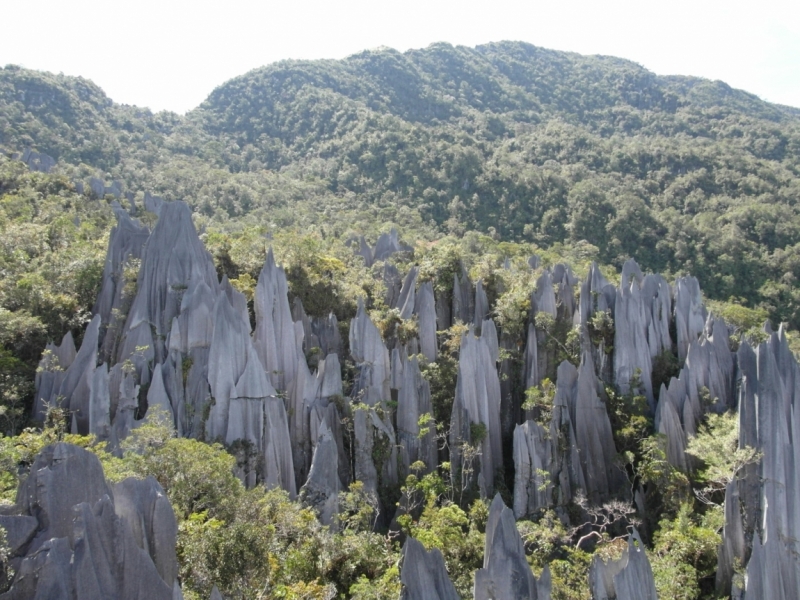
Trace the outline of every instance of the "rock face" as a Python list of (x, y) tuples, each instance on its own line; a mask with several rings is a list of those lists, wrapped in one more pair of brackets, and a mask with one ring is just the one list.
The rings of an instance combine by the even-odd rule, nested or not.
[[(739, 349), (741, 380), (739, 399), (740, 431), (740, 447), (752, 446), (761, 452), (760, 463), (742, 471), (738, 484), (740, 497), (744, 498), (745, 510), (743, 524), (746, 539), (751, 529), (753, 537), (751, 555), (746, 567), (746, 584), (742, 596), (748, 600), (756, 598), (773, 598), (780, 600), (797, 597), (800, 592), (800, 565), (797, 542), (800, 537), (800, 508), (795, 500), (800, 492), (800, 442), (800, 406), (798, 402), (798, 365), (788, 346), (782, 326), (778, 332), (770, 332), (770, 337), (753, 352), (747, 345)], [(726, 490), (726, 520), (717, 582), (722, 592), (727, 589), (733, 561), (741, 551), (738, 500), (735, 490)]]
[[(480, 447), (478, 482), (482, 495), (487, 496), (494, 488), (494, 471), (502, 466), (502, 444), (500, 428), (500, 381), (490, 346), (485, 337), (476, 337), (471, 330), (461, 341), (456, 392), (452, 411), (450, 436), (451, 466), (454, 476), (463, 476), (463, 472), (470, 467), (461, 461), (464, 455), (462, 444), (476, 445)], [(482, 434), (482, 439), (472, 439), (479, 430)]]
[(460, 596), (457, 593), (447, 573), (442, 554), (437, 548), (427, 551), (419, 541), (409, 536), (403, 547), (400, 579), (402, 586), (400, 598), (404, 600), (459, 600)]
[(513, 508), (515, 517), (519, 519), (529, 514), (535, 514), (538, 509), (550, 507), (553, 503), (552, 492), (553, 450), (549, 435), (549, 431), (537, 423), (529, 420), (515, 428), (514, 435), (514, 459), (515, 469), (514, 502)]
[(356, 254), (362, 256), (365, 262), (365, 266), (371, 267), (375, 262), (385, 260), (393, 254), (400, 252), (407, 252), (413, 255), (413, 248), (399, 241), (398, 233), (394, 228), (387, 234), (385, 233), (380, 235), (373, 249), (368, 244), (362, 235), (357, 241)]
[(338, 471), (339, 467), (338, 448), (331, 432), (326, 423), (321, 423), (312, 462), (308, 478), (301, 489), (300, 497), (303, 502), (316, 510), (323, 525), (330, 525), (338, 510), (338, 497), (341, 487)]
[(398, 402), (396, 418), (397, 426), (397, 440), (400, 445), (401, 474), (403, 478), (410, 473), (410, 465), (417, 461), (421, 461), (426, 465), (425, 472), (431, 472), (437, 467), (437, 449), (434, 435), (435, 431), (435, 423), (430, 421), (425, 431), (420, 435), (419, 419), (423, 414), (432, 415), (432, 408), (430, 390), (430, 385), (421, 375), (416, 356), (406, 360), (402, 383), (398, 393)]
[(593, 599), (626, 600), (658, 600), (652, 570), (648, 559), (645, 553), (644, 545), (637, 531), (635, 529), (629, 537), (627, 546), (619, 559), (606, 561), (596, 555), (593, 559), (590, 569), (590, 586)]
[(127, 479), (112, 489), (106, 484), (98, 458), (86, 450), (67, 444), (59, 443), (44, 449), (36, 459), (29, 477), (19, 490), (17, 503), (22, 537), (33, 538), (30, 542), (17, 543), (15, 560), (18, 566), (10, 591), (0, 596), (4, 600), (39, 598), (71, 600), (119, 598), (172, 600), (177, 581), (177, 564), (175, 550), (177, 527), (174, 514), (163, 490), (154, 479), (141, 480)]
[(474, 595), (475, 600), (550, 600), (549, 572), (547, 570), (538, 583), (526, 561), (524, 548), (512, 511), (507, 508), (498, 494), (492, 502), (486, 529), (483, 567), (475, 572)]
[[(655, 402), (652, 387), (652, 366), (650, 348), (648, 341), (648, 312), (644, 296), (638, 279), (634, 276), (628, 285), (624, 276), (615, 301), (615, 318), (614, 367), (615, 381), (619, 389), (625, 394), (630, 390), (632, 381), (638, 376), (641, 391), (647, 398), (650, 407), (654, 412)], [(631, 264), (638, 270), (632, 260), (625, 264)]]

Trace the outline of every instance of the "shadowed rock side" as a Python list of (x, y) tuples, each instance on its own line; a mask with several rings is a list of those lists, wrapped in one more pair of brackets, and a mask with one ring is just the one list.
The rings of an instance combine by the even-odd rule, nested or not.
[(619, 493), (624, 487), (624, 474), (614, 462), (617, 454), (607, 410), (597, 393), (598, 381), (594, 373), (592, 359), (585, 352), (579, 370), (565, 360), (559, 367), (554, 405), (549, 430), (531, 420), (517, 427), (514, 433), (514, 463), (515, 467), (514, 512), (518, 519), (541, 508), (568, 503), (580, 489), (593, 504), (597, 504)]
[(402, 585), (400, 600), (456, 600), (460, 599), (447, 573), (443, 557), (439, 549), (434, 548), (427, 552), (421, 542), (409, 536), (403, 546), (400, 579)]
[[(479, 444), (480, 448), (478, 482), (482, 495), (486, 496), (494, 490), (494, 471), (502, 466), (502, 443), (500, 429), (500, 383), (495, 363), (492, 359), (490, 346), (484, 337), (476, 337), (471, 330), (461, 341), (456, 391), (453, 405), (450, 430), (451, 468), (455, 477), (466, 467), (462, 463), (463, 453), (461, 448), (463, 444)], [(482, 431), (482, 439), (472, 439), (480, 427)]]
[(173, 600), (177, 582), (177, 562), (175, 552), (177, 527), (174, 514), (162, 488), (152, 477), (145, 480), (128, 479), (110, 489), (105, 481), (100, 463), (96, 456), (81, 448), (63, 443), (47, 447), (37, 456), (28, 479), (20, 486), (16, 508), (19, 514), (13, 518), (25, 525), (23, 534), (30, 539), (34, 519), (36, 531), (31, 542), (16, 545), (15, 555), (11, 560), (16, 572), (10, 591), (0, 596), (3, 600), (27, 600), (33, 598), (46, 598), (54, 600), (104, 600), (111, 598), (146, 600)]
[[(770, 337), (754, 351), (743, 343), (739, 350), (741, 381), (739, 392), (740, 447), (751, 446), (759, 450), (762, 458), (758, 464), (743, 470), (738, 477), (739, 497), (744, 498), (744, 520), (745, 539), (752, 533), (751, 555), (746, 567), (745, 588), (742, 592), (736, 582), (731, 586), (732, 592), (746, 599), (765, 598), (784, 600), (797, 597), (800, 592), (800, 560), (798, 556), (800, 533), (800, 506), (796, 500), (800, 495), (800, 412), (797, 384), (798, 365), (787, 344), (783, 326), (776, 332), (768, 331)], [(734, 560), (740, 551), (738, 497), (730, 488), (726, 493), (726, 520), (722, 551), (719, 556), (718, 586), (722, 592), (728, 588)]]
[(652, 570), (646, 555), (644, 545), (636, 529), (628, 538), (628, 544), (619, 559), (606, 561), (596, 555), (593, 558), (589, 573), (590, 585), (593, 600), (658, 600)]
[(301, 489), (300, 496), (303, 503), (311, 507), (317, 512), (320, 522), (324, 525), (330, 525), (338, 511), (338, 497), (341, 487), (338, 474), (339, 462), (337, 445), (327, 424), (323, 422), (320, 427), (312, 462), (308, 478)]
[(474, 600), (550, 600), (550, 575), (547, 567), (538, 583), (526, 561), (524, 547), (512, 511), (507, 508), (498, 493), (491, 504), (486, 530), (483, 568), (476, 571), (474, 586)]

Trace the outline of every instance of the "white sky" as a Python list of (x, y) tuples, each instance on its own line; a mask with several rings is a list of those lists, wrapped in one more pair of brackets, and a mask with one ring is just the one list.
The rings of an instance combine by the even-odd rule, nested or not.
[(390, 46), (402, 51), (441, 41), (470, 46), (501, 40), (521, 40), (543, 47), (589, 54), (606, 54), (630, 59), (659, 74), (693, 75), (722, 80), (773, 102), (800, 107), (800, 3), (796, 0), (513, 0), (476, 1), (464, 0), (299, 0), (291, 2), (241, 0), (178, 2), (171, 0), (0, 0), (0, 65), (11, 64), (90, 78), (117, 102), (184, 112), (198, 105), (216, 86), (253, 68), (286, 58), (341, 58), (367, 48)]

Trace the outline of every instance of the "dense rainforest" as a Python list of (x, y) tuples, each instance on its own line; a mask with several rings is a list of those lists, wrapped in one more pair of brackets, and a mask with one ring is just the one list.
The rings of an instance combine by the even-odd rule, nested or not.
[[(560, 360), (581, 366), (581, 333), (558, 311), (548, 320), (533, 300), (543, 272), (567, 263), (578, 282), (601, 272), (615, 286), (631, 281), (621, 270), (628, 259), (671, 282), (684, 275), (697, 277), (708, 309), (728, 324), (731, 351), (768, 339), (762, 323), (787, 323), (786, 344), (799, 348), (794, 332), (800, 323), (800, 109), (773, 105), (722, 83), (680, 76), (660, 77), (627, 60), (550, 51), (514, 41), (469, 48), (440, 44), (403, 53), (381, 47), (337, 61), (285, 61), (254, 70), (217, 87), (200, 106), (184, 115), (116, 104), (91, 81), (8, 66), (0, 70), (0, 408), (3, 499), (10, 503), (34, 456), (50, 442), (67, 439), (99, 455), (108, 481), (153, 475), (167, 492), (178, 519), (178, 563), (184, 598), (207, 597), (216, 584), (226, 598), (396, 598), (400, 593), (400, 544), (409, 535), (442, 552), (448, 573), (461, 597), (471, 597), (474, 571), (482, 566), (489, 504), (474, 481), (461, 486), (451, 474), (450, 450), (441, 450), (438, 468), (413, 467), (392, 490), (374, 495), (357, 480), (341, 491), (336, 526), (321, 526), (314, 512), (279, 489), (248, 485), (241, 446), (174, 436), (175, 421), (149, 420), (113, 449), (73, 429), (64, 411), (52, 405), (43, 425), (31, 422), (45, 345), (70, 333), (78, 347), (98, 307), (112, 230), (124, 209), (151, 231), (158, 225), (161, 201), (184, 201), (217, 275), (245, 298), (250, 325), (258, 324), (258, 286), (269, 248), (285, 271), (289, 302), (298, 301), (312, 319), (334, 314), (341, 339), (342, 396), (358, 392), (360, 370), (348, 329), (368, 316), (390, 350), (410, 342), (420, 327), (393, 299), (386, 265), (404, 277), (416, 268), (420, 282), (430, 282), (437, 301), (452, 305), (460, 281), (482, 282), (488, 311), (506, 342), (497, 358), (503, 386), (521, 420), (546, 426), (553, 414)], [(537, 578), (549, 564), (553, 599), (588, 598), (591, 557), (617, 558), (633, 525), (643, 534), (661, 598), (714, 598), (727, 485), (759, 457), (739, 443), (739, 424), (734, 414), (716, 410), (699, 420), (688, 447), (691, 467), (673, 464), (649, 404), (684, 366), (672, 316), (672, 342), (653, 358), (651, 390), (598, 374), (628, 492), (595, 504), (583, 497), (525, 514), (516, 524)], [(420, 360), (420, 373), (430, 387), (430, 415), (442, 443), (449, 432), (467, 322), (451, 316), (438, 332), (437, 356)], [(508, 435), (493, 486), (510, 507), (514, 501), (515, 467)], [(547, 366), (530, 388), (523, 375), (529, 326), (539, 335)], [(140, 292), (143, 257), (130, 255), (119, 266), (122, 299)], [(403, 249), (374, 262), (358, 250), (396, 228)], [(614, 326), (599, 310), (591, 322), (591, 341), (613, 352)], [(139, 345), (130, 357), (146, 397), (140, 361), (160, 362)], [(315, 370), (326, 358), (318, 346), (303, 347), (308, 367)], [(385, 508), (399, 502), (404, 506), (393, 521)], [(399, 401), (394, 391), (384, 408), (390, 414)], [(181, 367), (189, 372), (195, 359), (186, 354)], [(467, 427), (474, 442), (488, 433)], [(106, 321), (101, 338), (115, 331)]]

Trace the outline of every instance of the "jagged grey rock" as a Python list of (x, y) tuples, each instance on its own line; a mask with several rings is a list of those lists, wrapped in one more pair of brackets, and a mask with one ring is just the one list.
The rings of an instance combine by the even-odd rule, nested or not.
[(362, 394), (362, 401), (371, 406), (381, 401), (386, 401), (391, 398), (390, 391), (391, 367), (389, 353), (376, 326), (372, 322), (366, 312), (361, 298), (358, 304), (356, 317), (351, 320), (349, 338), (351, 353), (359, 370), (357, 392)]
[(0, 515), (0, 525), (5, 531), (5, 539), (11, 556), (17, 555), (32, 539), (37, 530), (39, 523), (35, 517), (26, 515)]
[(505, 505), (498, 493), (491, 504), (486, 530), (483, 568), (476, 570), (474, 585), (474, 600), (540, 600), (546, 596), (539, 594), (537, 582), (526, 560), (524, 547), (512, 512)]
[(63, 399), (63, 407), (67, 408), (76, 415), (80, 433), (84, 434), (88, 433), (89, 425), (89, 401), (91, 384), (97, 362), (97, 349), (101, 322), (100, 317), (96, 315), (87, 328), (81, 347), (71, 364), (64, 373), (58, 391), (54, 390), (49, 398), (45, 399), (52, 406), (56, 405), (56, 401), (59, 396)]
[(441, 552), (436, 548), (427, 551), (419, 541), (409, 536), (403, 546), (400, 578), (402, 586), (400, 600), (459, 600), (460, 596), (457, 593), (448, 575)]
[[(462, 338), (460, 349), (457, 383), (452, 415), (450, 437), (452, 470), (456, 473), (461, 468), (460, 447), (464, 442), (470, 442), (470, 424), (482, 424), (486, 430), (486, 434), (481, 442), (480, 468), (481, 493), (486, 496), (494, 487), (494, 471), (502, 466), (502, 442), (500, 428), (500, 383), (495, 363), (492, 359), (489, 346), (483, 338), (477, 337), (472, 330)], [(465, 414), (468, 418), (468, 424), (462, 420)]]
[(745, 564), (746, 547), (741, 512), (741, 505), (739, 497), (738, 485), (735, 479), (729, 482), (726, 488), (724, 505), (725, 517), (725, 524), (722, 535), (722, 542), (719, 547), (716, 577), (716, 590), (719, 594), (726, 595), (731, 593), (735, 566)]
[(592, 596), (595, 600), (605, 599), (628, 600), (658, 600), (652, 569), (645, 553), (645, 547), (635, 528), (628, 539), (627, 545), (620, 559), (605, 561), (596, 554), (591, 564), (589, 577)]
[[(154, 338), (165, 339), (170, 332), (173, 318), (179, 314), (183, 295), (186, 290), (202, 281), (214, 292), (218, 287), (217, 277), (212, 258), (199, 239), (193, 224), (189, 207), (184, 202), (170, 202), (162, 205), (158, 222), (148, 240), (144, 250), (137, 285), (137, 292), (126, 320), (120, 354), (116, 357), (119, 363), (134, 354), (135, 344), (142, 342), (138, 339), (133, 343), (127, 338), (138, 329), (146, 328), (151, 350), (161, 353), (162, 347), (154, 347)], [(161, 362), (164, 357), (160, 353), (156, 358)]]
[(552, 503), (552, 473), (553, 469), (552, 446), (548, 430), (531, 419), (515, 427), (513, 440), (515, 475), (513, 508), (515, 517), (519, 520), (529, 514), (533, 514), (539, 509), (549, 507)]
[(655, 410), (655, 402), (652, 387), (652, 364), (647, 335), (647, 314), (643, 295), (637, 280), (634, 276), (629, 286), (622, 286), (617, 291), (615, 306), (614, 376), (616, 385), (623, 394), (628, 392), (634, 376), (638, 373), (642, 392), (647, 398), (651, 411)]
[(409, 466), (419, 460), (426, 464), (426, 472), (433, 471), (437, 465), (437, 451), (434, 433), (435, 429), (435, 423), (429, 423), (426, 431), (421, 438), (419, 420), (422, 415), (432, 415), (432, 407), (429, 383), (422, 377), (416, 356), (406, 360), (402, 384), (399, 390), (396, 420), (397, 426), (397, 440), (401, 447), (400, 453), (402, 466), (401, 472), (404, 477), (410, 473)]
[(466, 270), (465, 266), (461, 262), (461, 276), (457, 273), (454, 274), (454, 279), (451, 317), (453, 321), (458, 320), (465, 324), (471, 324), (474, 320), (474, 299), (472, 283)]
[(487, 319), (489, 312), (489, 304), (487, 296), (483, 288), (483, 284), (482, 279), (479, 279), (476, 284), (474, 305), (475, 309), (474, 316), (474, 321), (477, 326)]
[(273, 253), (270, 249), (264, 266), (260, 274), (255, 294), (254, 306), (256, 315), (256, 327), (253, 338), (258, 355), (275, 388), (281, 390), (288, 390), (294, 379), (297, 368), (297, 348), (293, 322), (288, 300), (288, 285), (284, 269), (276, 266)]
[(664, 435), (667, 441), (666, 451), (668, 463), (685, 473), (689, 471), (689, 462), (685, 452), (687, 445), (687, 437), (680, 420), (678, 409), (664, 384), (662, 385), (655, 417), (655, 425), (657, 432)]
[(128, 478), (113, 486), (114, 509), (118, 517), (126, 523), (132, 533), (138, 547), (146, 551), (151, 558), (159, 574), (166, 584), (172, 588), (178, 576), (178, 567), (175, 549), (178, 527), (174, 512), (165, 492), (159, 483), (152, 476), (145, 479)]
[(434, 295), (432, 281), (427, 281), (421, 284), (416, 300), (415, 307), (415, 312), (418, 317), (418, 323), (420, 350), (429, 362), (434, 362), (438, 356), (437, 329), (437, 322), (436, 305)]
[(79, 447), (64, 443), (58, 443), (47, 447), (37, 455), (28, 477), (18, 489), (17, 504), (24, 514), (34, 515), (39, 519), (40, 529), (32, 543), (29, 553), (40, 548), (45, 541), (52, 538), (68, 537), (72, 530), (73, 507), (84, 502), (93, 503), (105, 495), (111, 496), (111, 489), (107, 486), (99, 459), (92, 453)]
[[(154, 480), (127, 480), (115, 486), (113, 494), (106, 484), (99, 461), (95, 455), (81, 448), (63, 443), (47, 447), (36, 457), (30, 477), (19, 487), (17, 507), (24, 515), (11, 517), (11, 530), (20, 534), (14, 538), (16, 551), (22, 549), (36, 529), (36, 535), (26, 548), (9, 591), (0, 597), (4, 600), (43, 598), (59, 600), (104, 600), (108, 598), (121, 598), (139, 600), (171, 600), (177, 580), (177, 561), (175, 553), (177, 526), (172, 509), (162, 489)], [(9, 524), (8, 518), (0, 517), (0, 523)]]
[(57, 397), (65, 375), (77, 355), (71, 331), (66, 333), (59, 346), (48, 342), (38, 366), (35, 378), (35, 388), (36, 392), (33, 407), (33, 419), (43, 423), (48, 404), (52, 406)]
[(100, 292), (92, 312), (100, 315), (105, 331), (103, 337), (101, 355), (103, 360), (108, 361), (114, 360), (120, 335), (128, 309), (125, 303), (133, 299), (125, 297), (126, 291), (130, 289), (132, 282), (126, 280), (126, 267), (141, 259), (150, 233), (149, 229), (130, 217), (125, 212), (117, 213), (117, 224), (111, 231), (104, 267)]
[(107, 365), (104, 362), (100, 367), (96, 368), (93, 374), (90, 387), (89, 408), (89, 433), (95, 436), (98, 441), (104, 441), (109, 439), (111, 427), (109, 376)]
[(703, 330), (708, 313), (703, 305), (699, 283), (695, 277), (679, 277), (674, 284), (674, 313), (677, 337), (678, 358), (682, 362), (686, 359), (690, 343), (697, 340)]
[(308, 478), (300, 491), (300, 497), (304, 504), (312, 507), (318, 514), (320, 521), (323, 525), (330, 525), (338, 510), (338, 497), (341, 487), (338, 473), (339, 467), (338, 447), (328, 426), (324, 422), (320, 425), (319, 432)]
[(373, 261), (385, 260), (393, 254), (400, 252), (407, 252), (413, 255), (413, 248), (399, 241), (398, 232), (394, 228), (387, 234), (385, 233), (380, 235), (372, 252)]
[(574, 424), (586, 493), (589, 499), (598, 503), (616, 492), (624, 486), (624, 475), (616, 464), (617, 451), (614, 444), (611, 426), (605, 404), (599, 398), (597, 393), (598, 383), (594, 372), (592, 358), (584, 352), (579, 369), (574, 396), (571, 405), (572, 419)]
[(647, 324), (647, 335), (651, 358), (655, 357), (665, 351), (672, 351), (672, 340), (669, 331), (670, 319), (672, 313), (671, 306), (672, 301), (670, 285), (661, 275), (649, 274), (643, 278), (642, 289), (642, 294), (646, 312)]
[(416, 284), (419, 271), (419, 267), (413, 266), (409, 271), (405, 279), (395, 306), (400, 310), (400, 318), (409, 320), (414, 313), (416, 298)]

